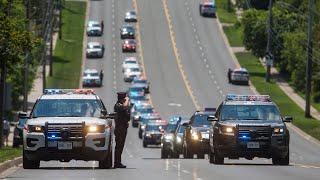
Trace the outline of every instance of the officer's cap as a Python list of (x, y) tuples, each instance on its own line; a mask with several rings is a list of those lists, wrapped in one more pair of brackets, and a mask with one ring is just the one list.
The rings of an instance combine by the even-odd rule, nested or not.
[(124, 99), (127, 95), (127, 93), (125, 92), (118, 92), (117, 95), (119, 100), (122, 99)]

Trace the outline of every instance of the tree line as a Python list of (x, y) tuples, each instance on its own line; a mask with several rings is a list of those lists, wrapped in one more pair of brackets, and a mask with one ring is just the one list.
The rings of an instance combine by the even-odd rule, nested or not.
[[(282, 76), (287, 79), (295, 90), (301, 93), (305, 93), (306, 75), (307, 50), (308, 44), (307, 45), (308, 14), (308, 0), (275, 0), (272, 9), (272, 23), (271, 27), (272, 42), (271, 49), (274, 56), (274, 66), (278, 69)], [(269, 0), (240, 0), (238, 3), (239, 7), (243, 7), (244, 11), (241, 21), (241, 25), (243, 26), (243, 42), (246, 49), (251, 50), (254, 55), (260, 58), (264, 57), (266, 52), (267, 40), (268, 5)], [(320, 12), (317, 11), (320, 9), (320, 2), (317, 0), (314, 9), (313, 34), (312, 38), (313, 42), (313, 66), (312, 87), (313, 101), (320, 103)]]

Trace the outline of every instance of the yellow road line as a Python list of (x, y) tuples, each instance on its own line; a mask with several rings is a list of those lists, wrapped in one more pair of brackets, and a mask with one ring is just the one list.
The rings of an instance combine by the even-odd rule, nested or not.
[[(136, 12), (138, 21), (137, 20), (136, 27), (136, 36), (138, 44), (139, 53), (141, 65), (142, 65), (143, 73), (144, 76), (147, 77), (146, 69), (145, 67), (143, 53), (142, 43), (141, 39), (140, 28), (140, 23), (141, 19), (139, 15), (138, 5), (137, 4), (137, 0), (132, 0), (133, 4), (133, 7)], [(150, 104), (153, 106), (152, 98), (150, 94), (148, 96)]]
[(194, 105), (197, 110), (201, 109), (196, 98), (193, 92), (190, 84), (186, 75), (182, 64), (181, 57), (178, 50), (176, 46), (176, 42), (174, 32), (172, 23), (171, 18), (166, 0), (162, 0), (163, 7), (167, 21), (169, 28), (169, 30), (171, 42), (175, 56), (176, 61), (178, 66), (178, 68), (182, 77), (186, 88), (188, 93), (191, 98)]

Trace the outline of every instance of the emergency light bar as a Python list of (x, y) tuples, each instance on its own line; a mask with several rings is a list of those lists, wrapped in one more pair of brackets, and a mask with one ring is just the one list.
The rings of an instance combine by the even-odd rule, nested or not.
[(95, 94), (95, 91), (92, 89), (45, 89), (44, 92), (45, 95), (62, 94)]
[(226, 101), (258, 101), (267, 102), (271, 102), (271, 99), (269, 95), (242, 95), (228, 94), (226, 97)]

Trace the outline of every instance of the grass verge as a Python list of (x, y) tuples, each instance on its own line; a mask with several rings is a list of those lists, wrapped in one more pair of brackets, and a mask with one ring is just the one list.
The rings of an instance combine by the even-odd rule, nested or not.
[(13, 159), (17, 157), (22, 156), (22, 148), (15, 148), (9, 147), (5, 147), (0, 149), (0, 163), (5, 162), (5, 161)]
[(241, 66), (247, 68), (250, 74), (251, 81), (257, 90), (261, 94), (269, 94), (274, 102), (279, 106), (280, 110), (283, 115), (289, 115), (294, 117), (293, 125), (295, 125), (305, 132), (319, 140), (320, 140), (320, 121), (316, 120), (312, 118), (304, 118), (304, 111), (289, 98), (279, 87), (272, 79), (271, 83), (266, 83), (264, 78), (265, 76), (265, 69), (260, 63), (258, 59), (250, 53), (235, 53)]
[(231, 2), (231, 9), (229, 13), (228, 8), (228, 4), (227, 0), (215, 0), (217, 7), (217, 12), (220, 22), (225, 23), (236, 23), (237, 21), (237, 19), (234, 8)]
[(234, 26), (224, 26), (223, 29), (227, 37), (230, 44), (230, 46), (235, 47), (242, 47), (243, 45), (243, 40), (242, 42), (243, 36), (243, 30), (242, 26), (236, 25), (232, 25)]
[(81, 68), (82, 62), (82, 58), (83, 38), (85, 18), (86, 8), (86, 2), (66, 1), (63, 11), (62, 16), (62, 20), (63, 24), (62, 29), (62, 40), (58, 39), (54, 52), (53, 61), (53, 76), (48, 78), (48, 88), (78, 88), (79, 86)]

